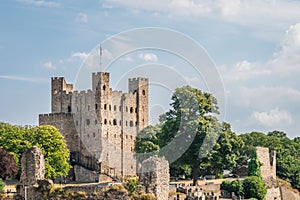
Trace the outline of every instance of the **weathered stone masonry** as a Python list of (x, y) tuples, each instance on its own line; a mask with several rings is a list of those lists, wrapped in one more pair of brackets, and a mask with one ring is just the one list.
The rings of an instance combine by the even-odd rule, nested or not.
[(128, 80), (128, 93), (123, 93), (120, 91), (113, 91), (110, 87), (110, 74), (106, 72), (92, 73), (92, 90), (84, 91), (73, 91), (73, 85), (67, 83), (63, 77), (55, 77), (51, 79), (51, 114), (39, 114), (39, 125), (52, 125), (58, 128), (65, 138), (68, 146), (71, 152), (71, 163), (77, 167), (74, 167), (76, 180), (85, 181), (91, 181), (97, 178), (97, 174), (93, 175), (92, 171), (98, 171), (113, 176), (124, 176), (136, 174), (136, 161), (133, 155), (135, 138), (136, 139), (137, 132), (148, 125), (148, 78), (133, 78)]

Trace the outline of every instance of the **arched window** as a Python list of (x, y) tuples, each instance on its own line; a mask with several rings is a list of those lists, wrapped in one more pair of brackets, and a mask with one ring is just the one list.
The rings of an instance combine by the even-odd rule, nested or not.
[(107, 119), (104, 119), (104, 123), (106, 126), (107, 122)]
[(105, 92), (106, 88), (106, 85), (103, 85), (103, 89)]
[(116, 105), (114, 105), (114, 111), (116, 111)]
[(88, 119), (86, 119), (86, 124), (89, 125), (90, 125), (90, 120)]
[(113, 121), (113, 125), (117, 125), (117, 120), (115, 118)]
[(133, 107), (130, 107), (130, 113), (133, 113)]
[(130, 121), (130, 127), (133, 127), (133, 121)]
[(68, 112), (71, 113), (71, 106), (69, 104), (68, 108)]
[(107, 104), (104, 104), (104, 110), (108, 109), (107, 108)]
[(109, 105), (109, 111), (111, 111), (111, 105)]
[(145, 95), (145, 90), (142, 90), (142, 94)]

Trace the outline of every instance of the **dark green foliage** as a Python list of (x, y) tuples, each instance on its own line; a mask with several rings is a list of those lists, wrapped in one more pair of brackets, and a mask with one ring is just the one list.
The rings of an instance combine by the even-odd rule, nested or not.
[(260, 168), (262, 165), (262, 163), (258, 160), (257, 153), (254, 153), (253, 157), (252, 158), (248, 164), (248, 176), (256, 176), (261, 178), (262, 177), (261, 174)]
[(5, 180), (7, 178), (5, 177), (10, 177), (15, 176), (18, 172), (18, 167), (15, 160), (13, 155), (8, 153), (6, 150), (0, 148), (0, 178)]
[(224, 190), (230, 194), (233, 192), (237, 195), (242, 196), (243, 196), (243, 185), (241, 181), (237, 180), (229, 181), (230, 180), (226, 180), (221, 183), (221, 190)]
[(254, 198), (258, 199), (259, 200), (265, 200), (266, 196), (267, 190), (265, 183), (260, 177), (254, 176), (249, 176), (251, 177), (247, 177), (243, 182), (243, 186), (244, 190), (243, 189), (244, 197), (245, 199)]
[(38, 146), (42, 151), (44, 155), (45, 161), (46, 175), (45, 173), (46, 178), (55, 178), (61, 176), (66, 176), (70, 168), (69, 162), (69, 151), (66, 145), (66, 143), (63, 137), (55, 127), (51, 126), (39, 126), (35, 127), (25, 126), (23, 127), (19, 126), (15, 126), (8, 124), (4, 123), (0, 123), (0, 148), (2, 148), (13, 154), (15, 156), (17, 164), (19, 167), (19, 175), (21, 171), (20, 160), (23, 152), (33, 146)]

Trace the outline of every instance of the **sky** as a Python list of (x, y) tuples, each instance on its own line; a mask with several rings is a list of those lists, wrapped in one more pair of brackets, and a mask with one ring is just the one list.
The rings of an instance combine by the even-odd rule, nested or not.
[(217, 96), (221, 111), (220, 119), (231, 124), (233, 131), (239, 134), (254, 131), (268, 132), (274, 130), (284, 131), (292, 138), (300, 135), (300, 79), (300, 1), (278, 0), (155, 0), (148, 1), (128, 0), (80, 0), (76, 1), (66, 0), (2, 0), (0, 10), (0, 121), (14, 124), (29, 125), (38, 125), (38, 113), (50, 113), (50, 78), (63, 75), (69, 83), (74, 83), (77, 90), (90, 89), (90, 73), (100, 71), (99, 44), (103, 44), (102, 59), (104, 70), (111, 73), (111, 86), (117, 90), (127, 91), (127, 78), (139, 76), (148, 77), (150, 82), (150, 123), (156, 123), (158, 115), (168, 110), (171, 96), (175, 88), (185, 85), (190, 85)]

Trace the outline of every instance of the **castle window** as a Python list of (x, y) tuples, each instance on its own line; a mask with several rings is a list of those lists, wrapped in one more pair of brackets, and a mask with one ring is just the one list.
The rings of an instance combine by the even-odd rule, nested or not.
[(133, 127), (133, 121), (130, 121), (130, 127)]
[(128, 112), (128, 107), (126, 105), (126, 112)]
[(111, 112), (111, 105), (109, 105), (109, 109)]
[(78, 110), (78, 105), (77, 107), (77, 112)]
[(133, 113), (133, 107), (130, 107), (130, 113)]
[(123, 125), (122, 124), (121, 119), (119, 122), (119, 126)]
[(97, 124), (97, 120), (95, 120), (95, 124)]
[(135, 126), (137, 126), (137, 120), (135, 123)]
[(111, 125), (111, 120), (109, 120), (109, 125)]
[(95, 137), (95, 132), (93, 132), (93, 137)]
[(133, 148), (131, 146), (131, 152), (133, 152)]
[(76, 126), (78, 126), (78, 121), (76, 121)]
[(106, 86), (104, 84), (103, 86), (103, 90), (105, 91), (106, 90)]
[(107, 119), (104, 119), (104, 123), (106, 126), (107, 122)]
[(113, 121), (113, 125), (117, 125), (117, 120), (115, 118)]
[(116, 134), (114, 134), (115, 139), (116, 138)]
[(95, 104), (95, 108), (97, 111), (98, 107), (98, 104)]
[(71, 110), (71, 106), (68, 106), (68, 111), (70, 114)]
[(116, 105), (114, 105), (114, 111), (116, 111)]
[(121, 111), (121, 106), (119, 106), (119, 111)]
[(86, 121), (87, 126), (88, 125), (90, 125), (90, 120), (88, 118)]
[(87, 138), (89, 138), (89, 134), (87, 134)]
[(144, 122), (144, 119), (141, 120)]
[(145, 95), (145, 90), (142, 90), (142, 94)]
[(108, 109), (107, 108), (107, 105), (105, 103), (104, 105), (104, 110)]
[(126, 135), (126, 139), (128, 139), (128, 135)]
[(107, 140), (109, 136), (108, 132), (107, 131), (106, 137), (107, 135)]
[(128, 126), (128, 122), (126, 120), (126, 126)]
[(135, 108), (135, 113), (137, 113), (137, 108)]
[(90, 110), (90, 106), (88, 106), (88, 112)]

